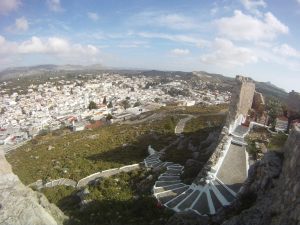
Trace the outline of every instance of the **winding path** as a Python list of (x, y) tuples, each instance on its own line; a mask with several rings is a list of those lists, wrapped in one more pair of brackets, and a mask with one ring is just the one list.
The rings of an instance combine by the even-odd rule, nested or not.
[(188, 116), (182, 119), (180, 119), (175, 128), (175, 131), (174, 131), (176, 135), (179, 135), (183, 133), (184, 132), (185, 124), (190, 120), (193, 118), (195, 118), (195, 116), (191, 115), (186, 115)]
[[(163, 168), (167, 170), (159, 176), (153, 187), (153, 194), (160, 203), (166, 207), (171, 209), (176, 212), (187, 211), (191, 210), (201, 215), (211, 215), (216, 213), (220, 208), (228, 205), (235, 200), (240, 189), (247, 176), (247, 155), (244, 144), (237, 145), (233, 141), (234, 138), (240, 138), (241, 142), (248, 131), (249, 130), (239, 125), (228, 140), (227, 146), (216, 164), (208, 173), (207, 177), (201, 179), (201, 182), (194, 182), (190, 185), (187, 185), (182, 182), (180, 177), (184, 170), (184, 166), (170, 162), (164, 162), (160, 160), (161, 152), (157, 152), (150, 148), (149, 155), (144, 161), (146, 167), (157, 170)], [(183, 130), (184, 126), (180, 126), (178, 131)], [(188, 120), (183, 120), (183, 122)]]

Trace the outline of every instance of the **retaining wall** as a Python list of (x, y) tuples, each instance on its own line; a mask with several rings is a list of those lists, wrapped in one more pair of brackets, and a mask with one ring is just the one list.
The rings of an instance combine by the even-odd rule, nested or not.
[(141, 164), (137, 163), (139, 164), (135, 164), (124, 166), (119, 168), (115, 168), (102, 171), (92, 174), (84, 178), (83, 178), (77, 182), (73, 180), (65, 178), (61, 178), (47, 182), (46, 184), (43, 184), (42, 180), (39, 180), (27, 186), (36, 188), (39, 190), (43, 188), (52, 188), (52, 187), (64, 185), (65, 186), (71, 186), (75, 188), (79, 188), (83, 187), (96, 180), (103, 177), (109, 177), (118, 174), (122, 172), (130, 172), (130, 171), (138, 169), (142, 167)]

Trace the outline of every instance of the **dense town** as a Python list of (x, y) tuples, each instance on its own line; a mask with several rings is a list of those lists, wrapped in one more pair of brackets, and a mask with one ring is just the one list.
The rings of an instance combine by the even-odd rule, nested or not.
[(115, 73), (104, 73), (94, 76), (87, 74), (79, 76), (73, 79), (66, 79), (62, 76), (50, 77), (49, 80), (41, 84), (30, 84), (25, 91), (21, 93), (13, 92), (7, 88), (8, 82), (4, 82), (0, 83), (0, 111), (0, 145), (8, 150), (13, 147), (16, 147), (42, 132), (51, 131), (64, 127), (68, 127), (73, 131), (79, 131), (88, 128), (90, 124), (99, 121), (114, 122), (127, 120), (140, 114), (149, 111), (168, 105), (191, 106), (199, 104), (212, 105), (227, 103), (230, 98), (230, 92), (226, 91), (211, 90), (207, 86), (205, 82), (202, 82), (201, 89), (192, 89), (190, 85), (184, 80), (175, 78), (164, 82), (157, 82), (157, 77), (147, 77), (142, 75), (136, 76), (125, 76)]

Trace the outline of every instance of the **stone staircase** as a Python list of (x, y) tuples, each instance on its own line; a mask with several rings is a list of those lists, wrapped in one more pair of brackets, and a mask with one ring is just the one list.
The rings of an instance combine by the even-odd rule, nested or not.
[(169, 162), (162, 162), (159, 158), (159, 154), (155, 152), (155, 154), (148, 156), (145, 160), (146, 167), (156, 169), (166, 168), (165, 172), (160, 175), (153, 188), (153, 194), (160, 203), (166, 207), (171, 209), (176, 212), (186, 211), (191, 210), (201, 215), (208, 215), (215, 214), (220, 207), (228, 205), (236, 198), (236, 193), (216, 177), (213, 179), (209, 180), (208, 179), (204, 185), (198, 185), (194, 183), (187, 185), (182, 182), (180, 178), (184, 168), (181, 165)]
[(232, 133), (233, 136), (243, 138), (247, 135), (249, 131), (249, 127), (247, 127), (242, 125), (238, 125)]
[[(238, 137), (235, 139), (233, 138), (230, 145), (223, 158), (219, 159), (218, 166), (211, 170), (205, 178), (201, 178), (201, 182), (193, 183), (189, 185), (183, 183), (180, 177), (184, 170), (184, 166), (170, 162), (163, 162), (159, 157), (164, 153), (153, 151), (149, 152), (150, 154), (144, 161), (145, 167), (155, 169), (153, 170), (166, 169), (158, 178), (153, 188), (153, 194), (160, 204), (176, 212), (189, 211), (189, 210), (201, 215), (213, 215), (222, 207), (227, 206), (236, 199), (239, 190), (247, 177), (247, 160), (244, 144), (237, 144), (234, 142), (237, 140), (242, 143), (244, 143), (243, 137)], [(243, 134), (247, 130), (238, 128), (237, 132)]]

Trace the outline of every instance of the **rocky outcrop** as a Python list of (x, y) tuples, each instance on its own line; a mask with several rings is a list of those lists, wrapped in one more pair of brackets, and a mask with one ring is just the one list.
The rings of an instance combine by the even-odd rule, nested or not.
[(0, 219), (0, 224), (3, 225), (58, 225), (62, 224), (68, 218), (54, 205), (49, 203), (49, 202), (43, 194), (36, 192), (22, 184), (18, 177), (13, 173), (10, 165), (5, 159), (3, 151), (0, 151)]

